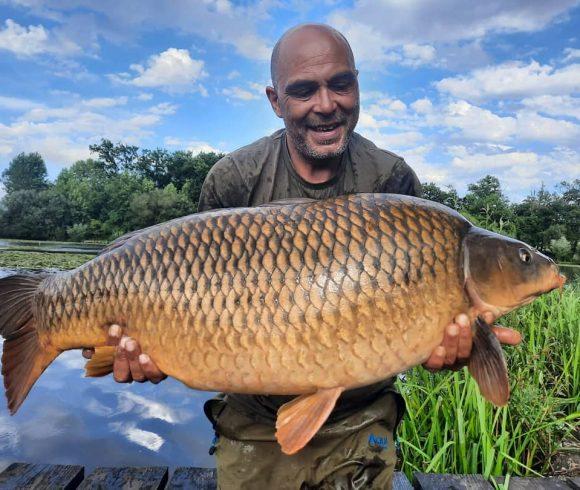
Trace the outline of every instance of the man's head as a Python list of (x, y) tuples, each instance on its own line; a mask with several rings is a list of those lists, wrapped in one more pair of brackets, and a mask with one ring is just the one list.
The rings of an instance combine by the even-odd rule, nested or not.
[(351, 48), (343, 35), (329, 26), (318, 24), (304, 24), (288, 31), (283, 35), (274, 48), (271, 62), (271, 71), (273, 87), (268, 87), (266, 91), (273, 109), (278, 116), (284, 119), (288, 137), (288, 142), (302, 157), (311, 162), (322, 161), (339, 156), (344, 152), (359, 117), (359, 91), (354, 59)]

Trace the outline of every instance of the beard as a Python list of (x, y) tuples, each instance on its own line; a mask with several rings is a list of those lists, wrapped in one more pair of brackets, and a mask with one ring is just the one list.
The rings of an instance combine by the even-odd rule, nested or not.
[[(349, 114), (339, 111), (332, 116), (326, 119), (312, 120), (307, 120), (297, 124), (286, 121), (287, 134), (297, 151), (303, 156), (309, 160), (322, 163), (323, 161), (341, 156), (345, 151), (349, 143), (351, 136), (358, 121), (359, 111), (359, 104), (357, 104)], [(308, 128), (320, 125), (328, 125), (331, 124), (344, 124), (347, 128), (338, 148), (326, 151), (313, 147), (308, 143), (307, 138)], [(321, 142), (319, 146), (330, 145), (335, 141), (330, 139)]]

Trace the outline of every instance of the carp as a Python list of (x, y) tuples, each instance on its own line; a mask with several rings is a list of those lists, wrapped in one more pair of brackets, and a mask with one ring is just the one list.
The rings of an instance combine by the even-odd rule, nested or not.
[(500, 344), (484, 319), (493, 320), (564, 284), (565, 280), (552, 260), (519, 241), (477, 228), (451, 208), (419, 198), (386, 194), (356, 194), (320, 201), (296, 199), (255, 207), (215, 210), (187, 216), (125, 235), (108, 246), (96, 258), (71, 271), (49, 274), (18, 274), (0, 280), (0, 333), (4, 338), (2, 369), (9, 411), (15, 413), (42, 372), (62, 351), (92, 346), (97, 349), (85, 368), (88, 376), (104, 376), (112, 371), (114, 347), (106, 347), (108, 324), (121, 324), (126, 334), (136, 339), (162, 371), (195, 389), (252, 394), (299, 395), (278, 410), (277, 438), (285, 454), (300, 451), (321, 427), (343, 391), (377, 382), (424, 362), (443, 339), (445, 327), (460, 313), (467, 313), (474, 330), (474, 344), (468, 367), (484, 397), (499, 406), (507, 403), (509, 394), (507, 371)]

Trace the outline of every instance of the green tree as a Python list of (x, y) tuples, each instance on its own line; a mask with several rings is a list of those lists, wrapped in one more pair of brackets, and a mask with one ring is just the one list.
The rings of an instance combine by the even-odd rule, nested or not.
[(427, 183), (422, 185), (422, 197), (429, 200), (441, 203), (456, 210), (460, 210), (461, 201), (456, 190), (453, 186), (447, 186), (447, 191), (442, 189), (434, 183)]
[(0, 228), (4, 237), (43, 240), (53, 239), (61, 240), (66, 238), (66, 228), (71, 222), (68, 204), (66, 200), (52, 189), (42, 191), (32, 190), (19, 190), (6, 195), (0, 208)]
[(42, 157), (39, 153), (21, 153), (13, 158), (7, 169), (2, 172), (1, 182), (3, 184), (7, 194), (23, 190), (40, 190), (48, 187), (46, 166)]
[(131, 223), (133, 229), (143, 228), (178, 217), (189, 214), (193, 211), (191, 202), (184, 193), (180, 192), (173, 184), (170, 184), (163, 189), (153, 189), (148, 192), (134, 195), (130, 203), (131, 217)]
[(90, 152), (97, 154), (98, 158), (97, 162), (108, 175), (112, 175), (125, 170), (134, 171), (139, 157), (139, 149), (137, 146), (127, 145), (121, 143), (113, 144), (109, 139), (102, 139), (99, 144), (94, 144), (89, 146)]
[(470, 217), (474, 218), (477, 223), (485, 228), (511, 235), (515, 234), (514, 217), (509, 201), (503, 194), (499, 180), (496, 176), (487, 175), (476, 183), (468, 185), (468, 191), (463, 200), (462, 210), (466, 212)]

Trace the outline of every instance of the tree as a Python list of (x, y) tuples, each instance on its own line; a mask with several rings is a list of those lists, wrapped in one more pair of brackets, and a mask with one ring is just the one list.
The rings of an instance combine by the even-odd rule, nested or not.
[(435, 183), (427, 183), (422, 186), (422, 197), (429, 200), (441, 203), (456, 210), (459, 210), (461, 202), (456, 190), (453, 186), (446, 186), (448, 190), (446, 191), (437, 186)]
[(46, 166), (42, 157), (39, 153), (21, 153), (13, 158), (7, 169), (2, 172), (1, 180), (5, 188), (7, 194), (23, 190), (40, 190), (48, 187)]
[(514, 234), (515, 230), (513, 220), (513, 212), (508, 200), (503, 194), (499, 180), (495, 176), (487, 175), (476, 183), (468, 185), (468, 192), (463, 199), (463, 209), (483, 227), (508, 234)]
[(94, 144), (89, 146), (90, 151), (97, 154), (99, 164), (107, 175), (113, 175), (124, 170), (133, 171), (139, 156), (138, 152), (139, 150), (138, 146), (126, 145), (121, 143), (113, 144), (109, 139), (102, 139), (100, 144)]
[(185, 194), (179, 192), (173, 184), (170, 184), (163, 189), (154, 189), (146, 193), (134, 195), (130, 203), (132, 229), (137, 229), (146, 227), (178, 217), (186, 215), (193, 212), (191, 203)]

